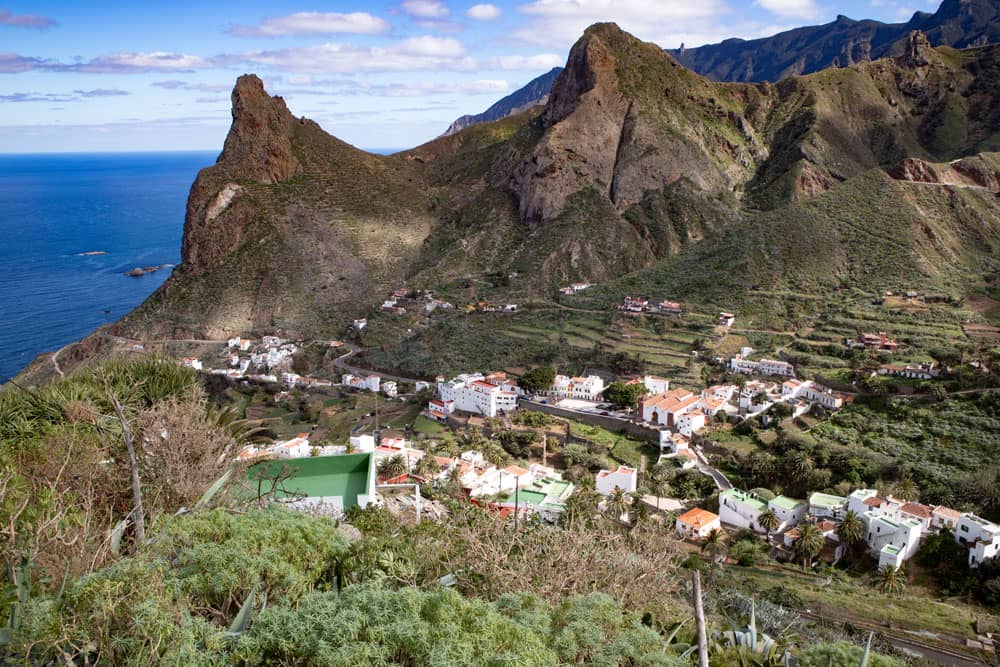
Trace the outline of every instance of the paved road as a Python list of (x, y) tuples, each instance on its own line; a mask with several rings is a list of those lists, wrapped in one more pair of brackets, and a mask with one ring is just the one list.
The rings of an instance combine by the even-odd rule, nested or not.
[(725, 490), (732, 489), (733, 485), (723, 473), (709, 464), (707, 459), (700, 448), (695, 448), (696, 462), (696, 467), (701, 473), (711, 477), (719, 490)]
[(350, 365), (347, 361), (352, 356), (361, 351), (360, 347), (345, 342), (344, 346), (348, 348), (348, 352), (335, 359), (334, 364), (337, 368), (347, 371), (352, 374), (365, 375), (377, 375), (384, 380), (414, 384), (420, 380), (398, 376)]

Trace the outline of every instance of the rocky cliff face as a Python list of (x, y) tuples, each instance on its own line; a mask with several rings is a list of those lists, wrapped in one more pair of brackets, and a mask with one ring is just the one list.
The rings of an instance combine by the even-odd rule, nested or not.
[(245, 189), (238, 182), (249, 181), (264, 184), (279, 183), (291, 179), (302, 168), (292, 153), (292, 141), (296, 120), (288, 110), (282, 98), (268, 96), (261, 81), (256, 75), (244, 75), (238, 79), (232, 93), (232, 125), (216, 165), (201, 171), (191, 189), (188, 200), (182, 249), (184, 269), (193, 274), (206, 270), (221, 257), (240, 245), (256, 211), (244, 195)]
[[(792, 239), (775, 239), (780, 257), (748, 255), (720, 241), (739, 236), (752, 219), (761, 230), (790, 211), (797, 215), (797, 237), (824, 238), (815, 231), (827, 223), (808, 202), (823, 201), (842, 209), (859, 187), (873, 203), (884, 189), (902, 206), (909, 192), (883, 173), (911, 157), (895, 178), (926, 183), (941, 176), (941, 163), (959, 160), (947, 171), (962, 182), (990, 189), (997, 178), (993, 158), (967, 158), (996, 146), (1000, 132), (1000, 47), (940, 54), (919, 34), (912, 34), (900, 56), (769, 84), (721, 84), (693, 73), (655, 45), (641, 42), (609, 23), (592, 26), (575, 45), (543, 109), (475, 126), (396, 156), (369, 155), (335, 139), (310, 120), (293, 118), (280, 98), (269, 97), (256, 77), (240, 77), (233, 94), (233, 125), (218, 162), (200, 173), (189, 196), (182, 264), (158, 292), (122, 323), (127, 332), (218, 336), (278, 330), (302, 336), (338, 336), (351, 319), (366, 315), (388, 290), (404, 285), (435, 289), (496, 283), (505, 298), (545, 297), (568, 280), (609, 281), (698, 252), (707, 265), (737, 265), (763, 282), (785, 280), (774, 268), (796, 252)], [(843, 243), (833, 264), (796, 263), (799, 274), (835, 272), (858, 261), (846, 217)], [(931, 243), (915, 236), (923, 266), (938, 262)], [(958, 241), (948, 257), (962, 257)]]

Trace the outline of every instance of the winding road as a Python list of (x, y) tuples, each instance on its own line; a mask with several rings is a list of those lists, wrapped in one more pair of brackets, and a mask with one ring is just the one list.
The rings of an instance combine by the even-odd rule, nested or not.
[(333, 363), (335, 367), (353, 374), (366, 375), (377, 375), (384, 380), (414, 384), (421, 380), (394, 375), (355, 366), (348, 364), (347, 360), (354, 355), (361, 351), (361, 348), (352, 344), (343, 343), (348, 348), (348, 352), (336, 358)]

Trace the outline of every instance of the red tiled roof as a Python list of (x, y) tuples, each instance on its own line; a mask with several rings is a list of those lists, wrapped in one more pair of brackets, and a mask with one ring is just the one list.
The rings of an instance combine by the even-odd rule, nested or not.
[(705, 526), (710, 524), (719, 519), (718, 515), (700, 508), (694, 508), (677, 517), (677, 522), (696, 527), (700, 529)]
[(932, 511), (930, 507), (919, 503), (910, 502), (905, 504), (899, 508), (900, 512), (926, 519), (932, 518)]
[(961, 518), (961, 513), (956, 510), (943, 506), (939, 506), (933, 509), (933, 514), (952, 519), (957, 520)]

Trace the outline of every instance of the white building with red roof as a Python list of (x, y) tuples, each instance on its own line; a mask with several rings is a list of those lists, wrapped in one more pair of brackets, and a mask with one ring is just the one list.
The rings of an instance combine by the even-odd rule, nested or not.
[(516, 410), (519, 390), (515, 382), (509, 380), (505, 373), (494, 373), (487, 376), (480, 374), (463, 374), (449, 381), (440, 378), (437, 385), (440, 405), (434, 405), (433, 401), (428, 407), (429, 413), (436, 411), (447, 416), (451, 411), (458, 410), (490, 417), (494, 417), (501, 413)]
[(595, 490), (602, 495), (606, 496), (611, 495), (615, 488), (619, 488), (628, 493), (633, 493), (637, 490), (638, 472), (636, 469), (624, 466), (620, 466), (614, 470), (602, 470), (597, 473), (595, 481)]

